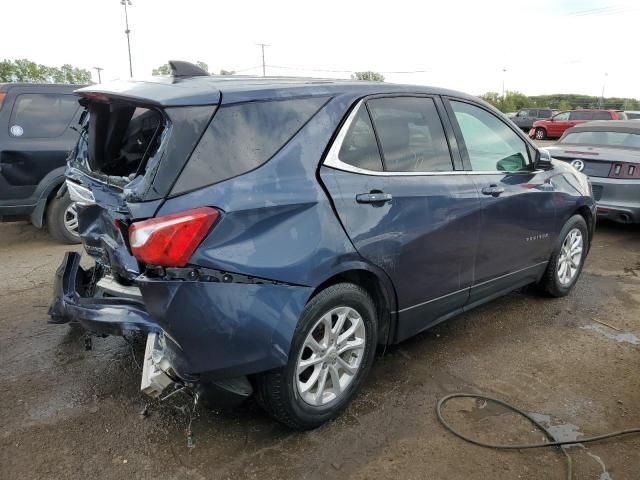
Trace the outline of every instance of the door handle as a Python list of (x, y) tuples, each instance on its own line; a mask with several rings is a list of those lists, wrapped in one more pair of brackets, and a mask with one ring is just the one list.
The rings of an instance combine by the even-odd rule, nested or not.
[(361, 193), (356, 195), (356, 199), (357, 203), (363, 203), (374, 204), (378, 203), (380, 204), (392, 201), (392, 195), (378, 191), (373, 191), (369, 193)]
[(504, 188), (496, 185), (492, 185), (485, 187), (484, 186), (481, 190), (482, 194), (497, 197), (502, 193), (504, 192)]

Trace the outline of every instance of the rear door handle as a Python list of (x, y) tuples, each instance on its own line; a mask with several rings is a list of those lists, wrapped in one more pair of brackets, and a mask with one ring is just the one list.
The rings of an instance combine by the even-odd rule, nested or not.
[(489, 185), (491, 186), (483, 187), (481, 191), (483, 195), (490, 195), (496, 197), (500, 195), (500, 194), (504, 192), (504, 188), (496, 185)]
[(369, 193), (361, 193), (356, 195), (356, 199), (357, 203), (370, 203), (368, 204), (378, 203), (382, 204), (383, 203), (390, 202), (392, 199), (392, 195), (387, 193), (379, 192), (371, 192)]

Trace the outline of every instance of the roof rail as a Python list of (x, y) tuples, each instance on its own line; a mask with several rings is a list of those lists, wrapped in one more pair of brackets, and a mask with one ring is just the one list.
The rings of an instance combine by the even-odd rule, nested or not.
[(209, 76), (209, 73), (203, 69), (189, 62), (176, 60), (169, 60), (169, 64), (171, 69), (171, 75), (175, 77), (182, 77), (205, 76)]

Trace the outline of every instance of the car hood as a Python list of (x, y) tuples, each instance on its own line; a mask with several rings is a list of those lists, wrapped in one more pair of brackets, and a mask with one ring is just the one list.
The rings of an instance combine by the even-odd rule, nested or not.
[(550, 147), (545, 147), (552, 157), (564, 159), (568, 158), (575, 159), (583, 159), (595, 161), (608, 161), (634, 163), (640, 163), (640, 149), (633, 149), (617, 148), (602, 146), (595, 146), (574, 144), (563, 145), (557, 144)]

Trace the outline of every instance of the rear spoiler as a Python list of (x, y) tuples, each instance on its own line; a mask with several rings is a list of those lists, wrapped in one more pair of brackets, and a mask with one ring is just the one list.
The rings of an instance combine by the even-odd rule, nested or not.
[(173, 60), (169, 62), (172, 70), (172, 76), (155, 76), (141, 80), (119, 80), (78, 89), (74, 93), (90, 101), (107, 102), (111, 100), (120, 100), (146, 106), (165, 107), (196, 106), (219, 105), (221, 95), (214, 83), (209, 81), (209, 74), (195, 65), (185, 62)]

